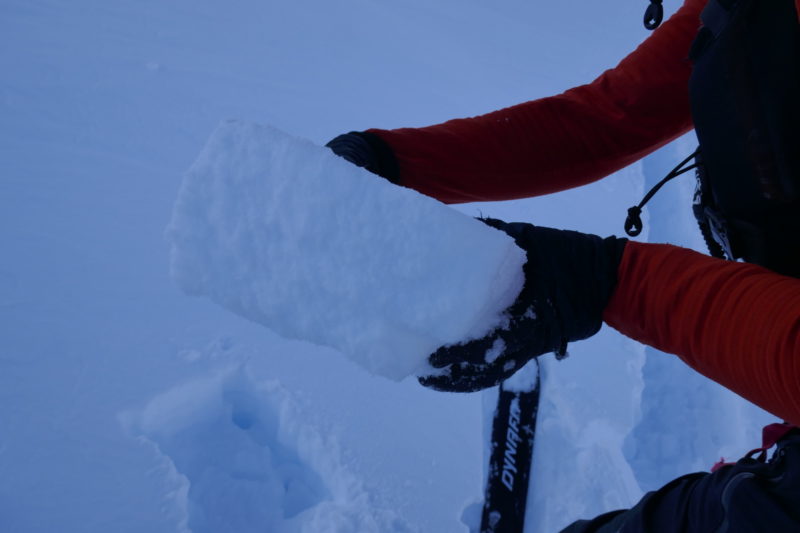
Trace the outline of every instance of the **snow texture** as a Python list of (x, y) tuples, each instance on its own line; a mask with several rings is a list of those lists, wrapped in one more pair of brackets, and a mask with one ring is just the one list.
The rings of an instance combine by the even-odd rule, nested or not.
[(242, 366), (214, 376), (185, 383), (152, 399), (142, 411), (124, 413), (120, 418), (129, 434), (151, 448), (167, 479), (171, 503), (178, 514), (178, 530), (197, 533), (235, 532), (308, 533), (331, 533), (341, 531), (372, 533), (404, 533), (412, 531), (408, 524), (392, 510), (379, 508), (360, 482), (342, 463), (334, 440), (303, 424), (303, 418), (287, 392), (276, 382), (257, 383)]
[(534, 362), (529, 362), (503, 383), (503, 388), (508, 391), (515, 392), (530, 392), (535, 388), (539, 371), (539, 366)]
[(505, 352), (506, 346), (504, 339), (498, 337), (494, 342), (492, 346), (485, 352), (484, 359), (487, 364), (490, 364), (497, 360), (497, 358)]
[(172, 273), (184, 290), (192, 294), (207, 294), (218, 303), (285, 336), (334, 347), (375, 373), (399, 380), (424, 367), (426, 357), (438, 347), (480, 337), (502, 322), (502, 312), (512, 303), (522, 288), (525, 255), (508, 235), (414, 191), (394, 185), (332, 154), (328, 149), (288, 135), (271, 127), (229, 120), (219, 126), (184, 179), (168, 234), (172, 247)]
[[(642, 0), (533, 2), (527, 0), (281, 1), (142, 0), (127, 3), (102, 0), (1, 0), (0, 5), (0, 411), (0, 531), (12, 533), (152, 533), (242, 531), (360, 533), (364, 531), (460, 533), (477, 530), (496, 389), (472, 395), (440, 394), (421, 387), (412, 379), (397, 383), (376, 377), (327, 348), (279, 336), (204, 299), (187, 298), (170, 277), (164, 235), (184, 173), (219, 122), (229, 116), (276, 125), (321, 145), (344, 131), (425, 125), (475, 115), (562, 91), (591, 80), (617, 62), (649, 34), (641, 26)], [(775, 419), (680, 363), (605, 328), (591, 339), (571, 345), (569, 359), (541, 358), (542, 390), (525, 533), (552, 533), (575, 520), (633, 504), (647, 491), (691, 470), (706, 469), (722, 456), (734, 459), (760, 444), (760, 427)], [(588, 186), (539, 198), (454, 207), (469, 217), (483, 215), (605, 235), (621, 233), (626, 210), (696, 146), (692, 134), (622, 171)], [(646, 208), (646, 239), (698, 247), (697, 231), (691, 214), (692, 178), (688, 175), (665, 186)]]

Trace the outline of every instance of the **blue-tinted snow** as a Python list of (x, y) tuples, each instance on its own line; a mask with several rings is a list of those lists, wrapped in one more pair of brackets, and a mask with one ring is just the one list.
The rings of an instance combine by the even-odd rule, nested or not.
[(416, 191), (395, 185), (353, 165), (324, 148), (271, 127), (238, 121), (227, 121), (220, 125), (184, 178), (169, 230), (173, 277), (189, 293), (209, 296), (216, 302), (285, 336), (336, 348), (368, 370), (399, 381), (416, 371), (425, 373), (427, 356), (441, 346), (484, 336), (504, 320), (503, 311), (513, 303), (522, 288), (525, 255), (511, 237)]
[[(474, 519), (484, 465), (482, 410), (491, 410), (493, 395), (444, 395), (424, 390), (411, 379), (398, 384), (370, 375), (332, 351), (282, 339), (211, 304), (184, 296), (170, 281), (165, 231), (182, 176), (220, 120), (232, 117), (271, 124), (321, 143), (350, 129), (422, 125), (496, 109), (586, 82), (619, 60), (647, 35), (640, 25), (644, 0), (611, 2), (500, 0), (378, 2), (366, 0), (228, 3), (201, 1), (4, 0), (0, 5), (0, 467), (0, 525), (4, 531), (163, 532), (241, 523), (241, 531), (276, 524), (275, 530), (358, 531), (357, 519), (371, 517), (398, 530), (460, 532)], [(569, 360), (543, 364), (543, 397), (528, 532), (550, 531), (573, 519), (632, 503), (642, 492), (679, 474), (751, 448), (764, 415), (687, 370), (671, 356), (651, 353), (606, 328), (594, 339), (571, 346)], [(535, 200), (460, 208), (469, 215), (484, 214), (605, 234), (620, 233), (625, 210), (687, 151), (677, 144), (594, 186)], [(694, 228), (671, 217), (651, 216), (652, 237), (686, 244)], [(672, 184), (652, 202), (652, 210), (686, 209), (692, 186)], [(220, 505), (229, 494), (256, 494), (253, 505)], [(330, 450), (301, 445), (300, 433), (334, 444)], [(221, 493), (203, 477), (211, 471), (229, 489)], [(360, 488), (340, 493), (336, 484), (350, 479)], [(276, 438), (252, 438), (266, 427)], [(260, 490), (272, 490), (276, 498), (264, 502)], [(308, 488), (299, 492), (289, 489), (296, 479)]]

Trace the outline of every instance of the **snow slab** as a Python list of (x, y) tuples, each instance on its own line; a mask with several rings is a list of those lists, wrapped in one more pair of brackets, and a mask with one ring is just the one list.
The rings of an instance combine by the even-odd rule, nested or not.
[(187, 294), (204, 295), (235, 313), (266, 326), (283, 336), (334, 347), (371, 372), (397, 380), (423, 370), (427, 356), (439, 346), (481, 337), (502, 322), (502, 313), (515, 299), (522, 287), (525, 255), (506, 234), (416, 192), (392, 184), (334, 155), (330, 150), (264, 125), (228, 120), (217, 128), (184, 179), (167, 233), (171, 246), (172, 275)]

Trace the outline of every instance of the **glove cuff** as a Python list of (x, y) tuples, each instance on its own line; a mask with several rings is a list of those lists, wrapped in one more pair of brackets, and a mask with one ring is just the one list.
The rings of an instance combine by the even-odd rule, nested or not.
[(614, 237), (602, 238), (595, 235), (566, 230), (559, 230), (522, 223), (508, 223), (487, 218), (484, 222), (508, 233), (527, 254), (528, 260), (524, 268), (526, 282), (522, 293), (510, 310), (512, 316), (522, 313), (533, 302), (538, 302), (538, 306), (552, 309), (552, 350), (563, 352), (566, 342), (585, 339), (597, 333), (601, 327), (603, 313), (617, 286), (617, 273), (628, 239)]
[(557, 297), (557, 308), (564, 325), (564, 337), (571, 342), (591, 337), (601, 329), (604, 310), (608, 305), (617, 286), (619, 266), (628, 240), (612, 236), (605, 238), (574, 232), (565, 232), (563, 255), (570, 256), (574, 263), (566, 268), (560, 268), (555, 271), (555, 278), (561, 289), (556, 291)]
[(350, 162), (386, 179), (395, 184), (399, 184), (399, 166), (396, 158), (390, 146), (375, 133), (352, 131), (338, 136), (326, 144), (333, 152)]
[(391, 182), (400, 185), (400, 176), (399, 165), (391, 146), (378, 135), (368, 131), (354, 133), (362, 138), (370, 147), (374, 156), (373, 160), (370, 165), (366, 167), (370, 171), (385, 178)]

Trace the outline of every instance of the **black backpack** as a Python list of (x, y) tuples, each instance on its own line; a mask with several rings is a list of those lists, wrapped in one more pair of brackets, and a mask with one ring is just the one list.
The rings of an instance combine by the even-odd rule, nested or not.
[[(694, 125), (701, 148), (693, 155), (695, 164), (688, 167), (689, 159), (671, 173), (664, 181), (695, 167), (698, 179), (693, 209), (711, 254), (726, 259), (742, 259), (786, 275), (800, 277), (800, 24), (793, 0), (710, 0), (702, 14), (702, 26), (688, 56), (694, 65), (689, 85)], [(638, 213), (663, 181), (637, 207), (631, 208), (626, 226), (628, 234), (635, 235), (642, 229)]]

